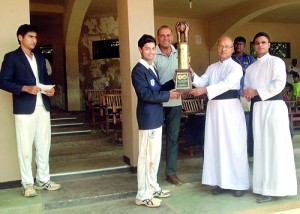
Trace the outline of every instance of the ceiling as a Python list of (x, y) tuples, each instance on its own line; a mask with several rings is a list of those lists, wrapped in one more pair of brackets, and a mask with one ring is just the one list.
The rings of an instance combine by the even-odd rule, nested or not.
[[(231, 9), (242, 4), (253, 4), (254, 0), (217, 0), (219, 1), (211, 0), (191, 0), (192, 4), (192, 8), (190, 8), (190, 0), (154, 0), (154, 10), (155, 16), (172, 17), (178, 17), (200, 19), (208, 19), (218, 14)], [(266, 22), (287, 23), (300, 24), (300, 0), (299, 0), (299, 4), (295, 4), (290, 6), (283, 7), (264, 14), (251, 20), (257, 22)], [(93, 0), (88, 10), (88, 14), (92, 15), (107, 14), (117, 14), (117, 0)], [(55, 4), (64, 5), (64, 0), (30, 0), (30, 3)]]

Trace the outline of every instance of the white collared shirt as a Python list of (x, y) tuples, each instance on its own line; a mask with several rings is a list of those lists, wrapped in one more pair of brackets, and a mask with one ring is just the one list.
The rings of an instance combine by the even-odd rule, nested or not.
[(153, 62), (150, 66), (144, 59), (140, 59), (139, 62), (148, 69), (150, 68), (157, 77), (157, 74), (155, 70)]
[[(32, 59), (28, 56), (25, 53), (25, 57), (26, 56), (28, 60), (34, 75), (36, 79), (36, 85), (38, 85), (39, 81), (39, 77), (37, 64), (36, 59), (33, 53), (32, 55)], [(45, 104), (43, 104), (42, 95), (40, 91), (36, 96), (37, 96), (37, 98), (36, 105), (40, 106)]]

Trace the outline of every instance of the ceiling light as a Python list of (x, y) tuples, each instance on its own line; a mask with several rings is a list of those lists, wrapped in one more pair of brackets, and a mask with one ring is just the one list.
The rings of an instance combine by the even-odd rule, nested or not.
[(189, 0), (189, 6), (191, 10), (192, 7), (192, 0)]

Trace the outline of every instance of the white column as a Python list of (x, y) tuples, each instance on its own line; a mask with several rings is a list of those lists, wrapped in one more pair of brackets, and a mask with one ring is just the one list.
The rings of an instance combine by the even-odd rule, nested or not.
[[(14, 119), (12, 101), (12, 95), (0, 89), (0, 125), (1, 123), (0, 133), (0, 183), (5, 182), (19, 180), (21, 179), (18, 161)], [(1, 5), (0, 22), (2, 30), (0, 36), (0, 65), (2, 64), (3, 58), (6, 53), (16, 49), (19, 47), (16, 34), (18, 27), (23, 24), (30, 24), (30, 17), (29, 0), (1, 0)]]
[(136, 111), (137, 97), (131, 83), (131, 71), (140, 58), (140, 56), (137, 43), (139, 38), (144, 34), (149, 34), (155, 36), (154, 23), (154, 11), (153, 0), (118, 0), (118, 18), (120, 50), (120, 63), (122, 90), (123, 125), (123, 139), (124, 157), (131, 166), (135, 167), (137, 166), (138, 152), (138, 128), (136, 116)]

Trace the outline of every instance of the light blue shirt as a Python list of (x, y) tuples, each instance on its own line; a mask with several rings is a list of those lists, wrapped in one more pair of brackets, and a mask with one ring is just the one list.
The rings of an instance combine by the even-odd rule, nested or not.
[[(168, 56), (161, 52), (161, 51), (158, 45), (156, 47), (156, 55), (153, 61), (154, 64), (158, 72), (160, 83), (163, 84), (171, 79), (173, 79), (175, 72), (176, 69), (178, 69), (178, 55), (177, 50), (173, 47), (175, 46), (171, 45), (172, 52), (171, 52), (170, 56)], [(178, 106), (182, 105), (182, 103), (181, 98), (177, 99), (171, 99), (167, 102), (164, 102), (163, 105), (165, 107)]]
[(243, 70), (243, 75), (241, 79), (240, 84), (239, 95), (242, 95), (242, 92), (244, 88), (244, 78), (245, 72), (248, 66), (254, 62), (255, 62), (255, 61), (254, 57), (245, 53), (243, 53), (243, 54), (239, 59), (235, 54), (231, 54), (233, 55), (231, 56), (233, 60), (241, 65)]

